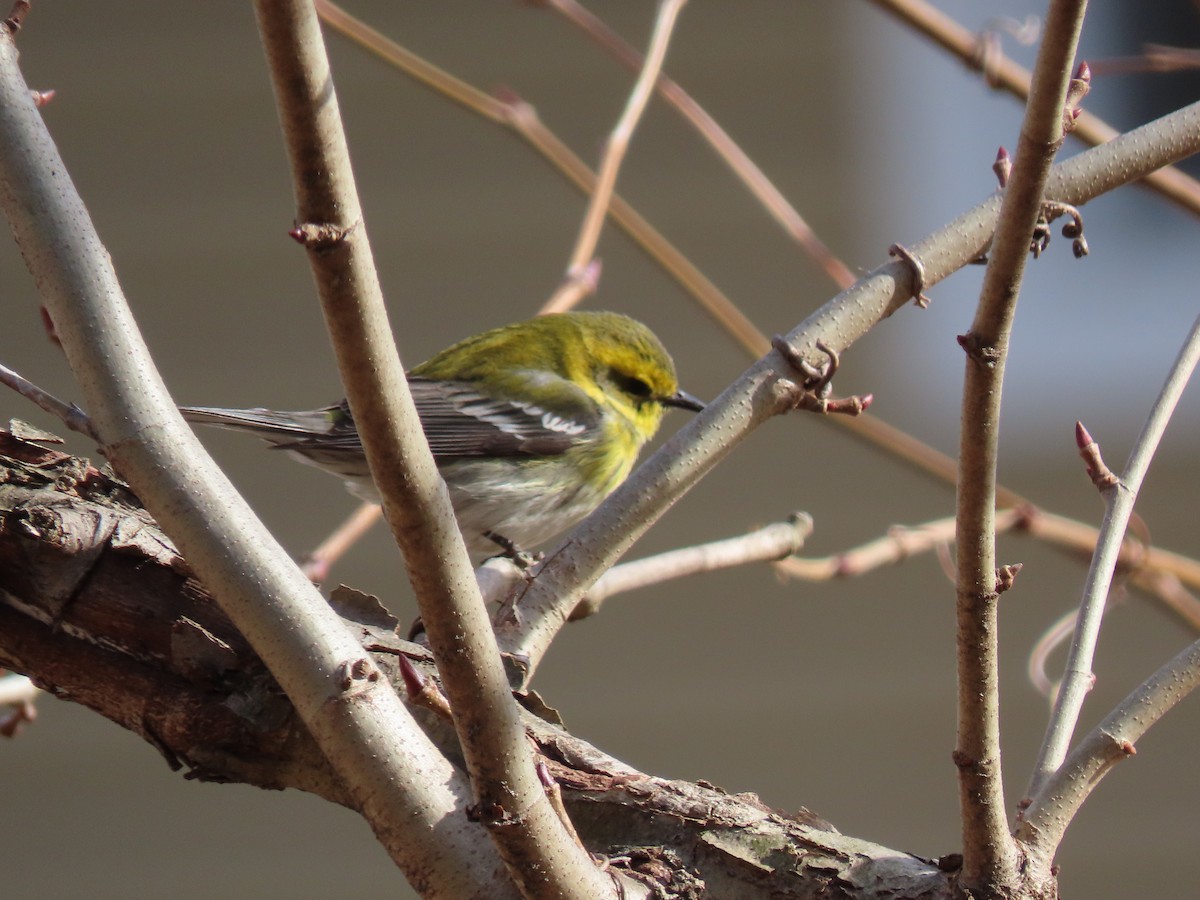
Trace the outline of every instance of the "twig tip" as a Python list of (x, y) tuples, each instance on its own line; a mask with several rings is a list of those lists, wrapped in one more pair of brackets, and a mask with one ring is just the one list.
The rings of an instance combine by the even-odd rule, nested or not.
[(1077, 420), (1075, 424), (1075, 431), (1077, 446), (1081, 450), (1094, 443), (1094, 440), (1082, 422)]

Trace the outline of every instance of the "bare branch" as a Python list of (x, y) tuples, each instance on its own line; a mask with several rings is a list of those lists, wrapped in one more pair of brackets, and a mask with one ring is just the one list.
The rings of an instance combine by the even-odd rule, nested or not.
[(660, 0), (648, 54), (625, 108), (607, 142), (597, 179), (581, 229), (567, 267), (565, 284), (542, 308), (541, 313), (562, 312), (569, 308), (564, 301), (577, 294), (572, 287), (574, 282), (585, 277), (587, 267), (593, 258), (621, 164), (635, 129), (649, 100), (662, 67), (675, 23), (686, 0)]
[(47, 392), (4, 365), (0, 364), (0, 382), (8, 386), (18, 393), (30, 400), (40, 408), (59, 419), (69, 429), (81, 434), (98, 441), (86, 413), (73, 403), (67, 403)]
[(321, 584), (328, 576), (330, 568), (359, 540), (378, 522), (382, 514), (382, 507), (378, 504), (364, 502), (323, 541), (307, 555), (301, 566), (307, 578)]
[(599, 611), (605, 600), (616, 594), (638, 589), (678, 578), (746, 565), (783, 560), (800, 549), (812, 530), (813, 522), (808, 514), (796, 513), (785, 522), (774, 523), (744, 535), (667, 552), (614, 566), (600, 578), (571, 614), (570, 620), (581, 620)]
[[(4, 29), (0, 47), (0, 198), (77, 379), (104, 453), (134, 487), (271, 670), (377, 830), (391, 837), (385, 843), (405, 855), (419, 883), (447, 885), (465, 895), (493, 896), (495, 868), (479, 851), (476, 833), (451, 815), (469, 801), (469, 786), (421, 731), (341, 622), (214, 465), (178, 413), (154, 367), (124, 299), (113, 266), (20, 75), (11, 35)], [(414, 770), (428, 777), (418, 784)]]
[[(501, 648), (529, 659), (532, 674), (553, 637), (587, 589), (678, 497), (715, 465), (740, 440), (785, 407), (793, 389), (792, 369), (774, 352), (751, 366), (734, 384), (645, 461), (603, 505), (569, 535), (559, 549), (574, 545), (572, 567), (555, 567), (553, 551), (521, 601), (521, 618), (500, 627)], [(1200, 150), (1200, 104), (1194, 104), (1059, 164), (1052, 170), (1047, 191), (1057, 198), (1076, 205), (1143, 176), (1146, 172)], [(825, 355), (814, 352), (817, 340), (841, 352), (882, 319), (899, 309), (913, 296), (912, 269), (903, 261), (890, 261), (871, 272), (850, 289), (831, 299), (785, 337), (789, 345), (811, 355), (810, 361), (818, 365)], [(992, 197), (909, 248), (924, 261), (927, 284), (934, 284), (977, 258), (990, 240), (1000, 202)]]
[[(659, 76), (655, 87), (659, 94), (688, 121), (719, 155), (783, 229), (821, 268), (841, 290), (854, 283), (856, 276), (824, 243), (766, 175), (708, 112), (701, 107), (684, 89), (664, 73)], [(641, 70), (643, 60), (639, 53), (598, 17), (574, 0), (543, 0), (539, 4), (553, 9), (585, 33), (630, 70)]]
[(1163, 666), (1133, 692), (1080, 742), (1053, 773), (1048, 776), (1038, 791), (1027, 804), (1016, 836), (1038, 855), (1048, 858), (1055, 853), (1070, 823), (1085, 800), (1115, 764), (1134, 755), (1136, 741), (1172, 708), (1200, 685), (1200, 640), (1183, 651)]
[[(979, 37), (924, 0), (872, 0), (875, 4), (957, 56), (965, 63), (974, 67), (982, 67), (986, 62), (978, 53)], [(1144, 174), (1143, 179), (1147, 186), (1162, 196), (1195, 214), (1200, 214), (1200, 183), (1177, 168), (1169, 166)], [(1001, 87), (1022, 100), (1028, 99), (1032, 77), (1030, 72), (998, 52), (986, 57), (988, 83)], [(1071, 134), (1094, 147), (1109, 142), (1120, 133), (1093, 114), (1085, 111), (1076, 122)]]
[[(911, 527), (896, 526), (888, 529), (887, 535), (841, 553), (823, 558), (792, 558), (781, 560), (775, 564), (776, 571), (785, 577), (809, 581), (821, 581), (842, 577), (856, 577), (884, 566), (897, 564), (917, 554), (931, 551), (942, 545), (952, 543), (954, 539), (955, 520), (950, 517)], [(1013, 509), (1001, 514), (1010, 528), (1021, 520), (1021, 514)]]
[(1002, 773), (999, 716), (998, 588), (995, 549), (995, 509), (1001, 396), (1009, 341), (1030, 241), (1041, 212), (1052, 161), (1064, 138), (1064, 112), (1073, 61), (1086, 7), (1084, 0), (1054, 0), (1050, 6), (1012, 172), (1005, 189), (977, 311), (969, 333), (959, 340), (967, 352), (963, 393), (956, 520), (958, 540), (956, 587), (957, 599), (958, 725), (954, 758), (958, 770), (963, 836), (963, 885), (986, 894), (1017, 879), (1017, 851), (1008, 829)]
[(1124, 535), (1143, 479), (1171, 416), (1200, 357), (1200, 322), (1197, 318), (1138, 437), (1119, 484), (1106, 491), (1106, 509), (1099, 539), (1085, 583), (1079, 615), (1062, 682), (1027, 793), (1031, 797), (1041, 792), (1048, 779), (1062, 765), (1084, 701), (1093, 681), (1092, 664), (1104, 609)]
[(613, 896), (613, 884), (573, 842), (552, 809), (541, 787), (446, 489), (429, 451), (395, 347), (362, 218), (338, 106), (316, 12), (307, 0), (258, 0), (255, 6), (292, 165), (299, 221), (319, 235), (306, 243), (346, 393), (388, 521), (401, 548), (452, 710), (476, 797), (475, 808), (523, 896), (597, 898)]

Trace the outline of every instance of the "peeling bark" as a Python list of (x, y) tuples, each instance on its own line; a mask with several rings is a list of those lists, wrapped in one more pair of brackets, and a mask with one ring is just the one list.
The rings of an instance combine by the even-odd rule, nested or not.
[[(53, 695), (83, 704), (144, 738), (187, 777), (209, 781), (242, 782), (269, 789), (298, 788), (348, 806), (348, 796), (278, 685), (194, 577), (186, 564), (126, 486), (107, 473), (11, 432), (0, 432), (0, 664), (27, 675)], [(533, 694), (525, 697), (526, 727), (562, 788), (572, 820), (589, 850), (659, 886), (662, 897), (883, 898), (949, 898), (955, 896), (954, 871), (942, 871), (937, 863), (846, 836), (806, 809), (790, 815), (768, 808), (754, 794), (728, 794), (709, 784), (665, 780), (636, 771), (562, 730)], [(436, 677), (427, 648), (398, 638), (394, 623), (373, 599), (351, 592), (334, 597), (340, 614), (403, 694), (396, 656), (402, 653), (425, 675)], [(450, 758), (459, 761), (450, 723), (414, 706), (421, 724)]]

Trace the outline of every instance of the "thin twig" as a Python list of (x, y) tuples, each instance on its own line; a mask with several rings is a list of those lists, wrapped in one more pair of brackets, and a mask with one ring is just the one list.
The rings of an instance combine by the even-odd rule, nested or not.
[(661, 71), (672, 32), (679, 14), (687, 0), (661, 0), (646, 59), (623, 112), (607, 141), (598, 176), (578, 238), (567, 267), (564, 286), (552, 296), (542, 308), (541, 313), (562, 312), (569, 308), (567, 301), (577, 293), (572, 286), (573, 282), (584, 278), (588, 265), (593, 259), (621, 165), (634, 131), (653, 92), (655, 83)]
[(1050, 655), (1069, 639), (1074, 630), (1078, 614), (1073, 611), (1062, 616), (1043, 632), (1031, 651), (1027, 667), (1027, 675), (1034, 688), (1053, 703), (1058, 689), (1058, 683), (1050, 678), (1046, 671)]
[(1098, 76), (1150, 72), (1158, 73), (1188, 71), (1200, 68), (1200, 52), (1194, 48), (1175, 47), (1153, 43), (1142, 46), (1144, 51), (1141, 55), (1133, 56), (1103, 58), (1092, 63), (1093, 72)]
[(505, 124), (508, 114), (508, 107), (506, 103), (485, 93), (432, 64), (381, 34), (328, 0), (315, 0), (314, 4), (321, 20), (337, 31), (403, 71), (420, 82), (457, 103), (496, 123)]
[(1200, 685), (1200, 641), (1197, 641), (1164, 665), (1126, 698), (1079, 743), (1027, 804), (1016, 834), (1032, 853), (1048, 858), (1053, 855), (1061, 842), (1067, 828), (1085, 800), (1115, 764), (1134, 755), (1136, 741), (1172, 708)]
[(1079, 615), (1062, 682), (1028, 790), (1028, 797), (1039, 793), (1050, 777), (1062, 764), (1084, 700), (1093, 680), (1092, 665), (1103, 612), (1123, 538), (1143, 479), (1171, 416), (1200, 356), (1200, 318), (1197, 318), (1137, 439), (1118, 486), (1106, 492), (1106, 509), (1099, 540), (1085, 584)]
[(293, 172), (301, 234), (318, 236), (306, 244), (343, 383), (389, 524), (401, 549), (453, 715), (476, 800), (474, 808), (496, 846), (511, 879), (525, 897), (601, 898), (615, 896), (612, 882), (601, 875), (564, 830), (544, 794), (447, 493), (424, 436), (395, 345), (366, 234), (320, 26), (311, 0), (257, 0), (256, 9)]
[(67, 403), (50, 394), (12, 370), (0, 363), (0, 381), (31, 401), (43, 410), (59, 419), (69, 429), (98, 441), (87, 415), (75, 403)]
[(957, 507), (957, 577), (958, 730), (954, 758), (958, 771), (963, 837), (963, 887), (985, 893), (1016, 881), (1018, 856), (1008, 828), (1002, 775), (999, 716), (998, 586), (995, 547), (995, 492), (999, 439), (1000, 402), (1007, 352), (1022, 276), (1054, 156), (1064, 138), (1063, 116), (1074, 57), (1086, 7), (1086, 0), (1053, 0), (1049, 9), (1012, 173), (1005, 190), (976, 314), (969, 333), (960, 340), (967, 353), (963, 391)]
[(585, 618), (599, 611), (605, 600), (616, 594), (631, 591), (678, 578), (763, 562), (776, 562), (798, 551), (813, 529), (812, 517), (799, 512), (784, 522), (774, 523), (740, 536), (666, 552), (615, 566), (604, 574), (571, 613), (572, 621)]
[(602, 269), (601, 259), (593, 258), (579, 271), (568, 273), (552, 296), (539, 311), (539, 315), (570, 310), (596, 291)]
[[(841, 290), (854, 283), (856, 276), (824, 243), (766, 175), (709, 113), (677, 83), (664, 73), (659, 76), (656, 86), (658, 93), (690, 123), (718, 154), (790, 237), (811, 257)], [(542, 0), (541, 5), (551, 8), (583, 31), (626, 67), (634, 71), (642, 68), (642, 57), (637, 51), (597, 16), (574, 0)]]
[(323, 541), (309, 553), (300, 566), (307, 577), (314, 582), (321, 583), (325, 581), (332, 566), (359, 540), (378, 522), (382, 514), (382, 508), (379, 504), (364, 502)]
[[(492, 97), (437, 68), (343, 11), (329, 0), (315, 0), (321, 17), (341, 33), (431, 89), (493, 121), (514, 131), (585, 195), (593, 193), (597, 177), (564, 143), (541, 123), (533, 107), (510, 91), (505, 91), (500, 98)], [(753, 356), (760, 356), (770, 344), (742, 311), (684, 255), (622, 198), (614, 193), (608, 211), (618, 226), (630, 236), (638, 246), (699, 302), (704, 310)]]
[(456, 815), (470, 800), (469, 786), (428, 738), (364, 654), (357, 640), (228, 482), (179, 415), (137, 329), (108, 254), (22, 79), (10, 34), (0, 31), (0, 199), (78, 383), (102, 448), (280, 684), (353, 799), (380, 834), (407, 854), (427, 885), (438, 884), (459, 895), (488, 894), (499, 858), (481, 863), (478, 831)]
[[(794, 391), (793, 372), (774, 351), (756, 363), (649, 458), (593, 514), (564, 540), (575, 545), (570, 567), (555, 564), (553, 552), (520, 602), (520, 619), (501, 625), (502, 649), (529, 659), (532, 675), (553, 638), (584, 592), (663, 512), (708, 471), (741, 439), (781, 410)], [(1158, 167), (1200, 150), (1200, 104), (1193, 104), (1098, 147), (1085, 151), (1055, 166), (1047, 188), (1057, 199), (1076, 205), (1133, 180)], [(828, 301), (784, 337), (789, 345), (818, 365), (825, 357), (814, 349), (819, 340), (839, 353), (911, 299), (914, 285), (912, 270), (904, 261), (893, 260), (878, 267), (846, 291)], [(933, 285), (977, 258), (992, 234), (1000, 201), (993, 196), (909, 248), (925, 262), (926, 284)]]
[[(932, 551), (942, 545), (953, 543), (955, 536), (955, 518), (947, 517), (911, 527), (897, 526), (889, 529), (886, 535), (841, 553), (822, 558), (788, 558), (775, 563), (775, 570), (784, 577), (808, 581), (821, 581), (845, 577), (857, 577), (885, 566), (898, 564), (915, 555)], [(997, 531), (1005, 531), (1021, 527), (1025, 518), (1025, 511), (1011, 509), (997, 513)]]
[[(978, 36), (924, 0), (871, 0), (879, 7), (956, 55), (968, 66), (982, 66), (978, 53)], [(1200, 183), (1173, 165), (1145, 174), (1142, 179), (1146, 186), (1190, 212), (1200, 215)], [(1029, 96), (1031, 73), (1000, 53), (987, 58), (989, 82), (1024, 100)], [(1084, 111), (1075, 124), (1071, 135), (1095, 147), (1108, 142), (1120, 133), (1090, 112)]]
[[(1148, 561), (1143, 568), (1133, 572), (1130, 577), (1131, 584), (1141, 591), (1156, 599), (1167, 611), (1171, 613), (1194, 633), (1200, 633), (1200, 599), (1182, 583), (1178, 577), (1163, 569), (1154, 568), (1152, 563)], [(1149, 556), (1153, 557), (1158, 552), (1156, 548), (1149, 548)]]

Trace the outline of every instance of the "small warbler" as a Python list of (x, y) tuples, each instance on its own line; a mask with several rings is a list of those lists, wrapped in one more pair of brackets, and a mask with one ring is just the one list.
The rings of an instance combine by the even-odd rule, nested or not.
[[(494, 554), (498, 548), (532, 547), (562, 531), (589, 513), (629, 475), (641, 447), (655, 435), (667, 406), (699, 411), (704, 404), (679, 389), (673, 361), (657, 337), (639, 321), (611, 312), (572, 312), (539, 317), (497, 328), (459, 342), (411, 370), (409, 384), (425, 435), (447, 487), (463, 536), (472, 555)], [(345, 479), (348, 490), (365, 500), (379, 502), (362, 447), (346, 401), (326, 408), (297, 412), (181, 407), (185, 420), (252, 432), (300, 459)]]

